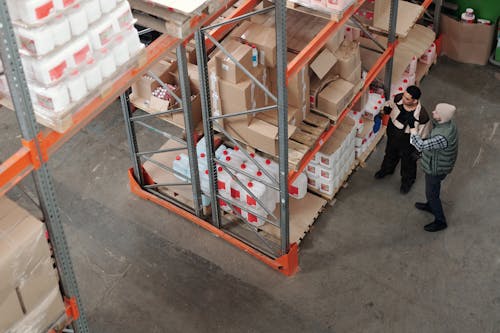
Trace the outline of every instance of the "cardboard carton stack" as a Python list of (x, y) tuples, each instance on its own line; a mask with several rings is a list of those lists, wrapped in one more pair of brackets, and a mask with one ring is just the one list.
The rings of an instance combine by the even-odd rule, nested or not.
[(347, 116), (330, 138), (324, 145), (319, 152), (315, 155), (314, 160), (309, 163), (306, 169), (308, 180), (308, 188), (321, 193), (329, 197), (334, 195), (345, 180), (345, 179), (350, 172), (355, 160), (355, 141), (356, 129), (354, 120)]
[(59, 288), (57, 272), (53, 267), (53, 262), (48, 244), (45, 235), (45, 229), (43, 224), (6, 197), (1, 197), (0, 203), (0, 332), (41, 332), (45, 330), (62, 316), (65, 310)]

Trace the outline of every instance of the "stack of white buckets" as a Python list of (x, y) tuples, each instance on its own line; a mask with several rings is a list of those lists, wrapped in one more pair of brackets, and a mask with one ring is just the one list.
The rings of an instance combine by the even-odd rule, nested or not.
[[(254, 153), (250, 153), (251, 160), (237, 147), (232, 149), (222, 145), (215, 152), (216, 158), (233, 167), (236, 171), (229, 169), (236, 179), (232, 178), (230, 174), (220, 165), (216, 164), (217, 178), (218, 182), (217, 186), (219, 194), (228, 200), (219, 199), (219, 205), (222, 210), (232, 213), (242, 218), (250, 224), (257, 227), (264, 224), (269, 212), (274, 212), (276, 205), (279, 201), (279, 191), (264, 184), (276, 184), (261, 170), (263, 169), (278, 182), (279, 176), (279, 167), (276, 162)], [(204, 138), (197, 143), (198, 169), (200, 178), (200, 184), (202, 192), (202, 202), (204, 206), (210, 205), (209, 175)], [(178, 154), (173, 162), (174, 175), (185, 182), (191, 178), (189, 160), (187, 154)], [(289, 188), (290, 196), (301, 200), (307, 193), (307, 177), (303, 172)], [(232, 204), (228, 201), (237, 202), (238, 206)], [(255, 161), (262, 168), (257, 168)], [(252, 179), (246, 175), (253, 175)]]
[(144, 47), (140, 42), (128, 1), (106, 0), (8, 0), (9, 12), (13, 22), (36, 115), (50, 124), (57, 124), (57, 120), (66, 115), (68, 110), (81, 101), (94, 90), (103, 85), (123, 65)]

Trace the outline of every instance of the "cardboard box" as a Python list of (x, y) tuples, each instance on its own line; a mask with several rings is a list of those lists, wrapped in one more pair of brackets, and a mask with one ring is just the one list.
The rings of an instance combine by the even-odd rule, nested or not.
[(344, 33), (343, 29), (339, 29), (334, 35), (332, 35), (326, 43), (325, 45), (330, 51), (334, 53), (340, 46), (344, 40)]
[(337, 58), (337, 62), (333, 70), (334, 74), (338, 74), (344, 79), (351, 77), (353, 72), (361, 65), (361, 60), (359, 46), (359, 42), (355, 41), (349, 41), (345, 40), (342, 44), (339, 49), (334, 53)]
[(352, 99), (354, 92), (354, 85), (349, 82), (342, 79), (338, 79), (327, 85), (318, 95), (317, 108), (322, 112), (327, 113), (333, 116), (338, 116), (342, 112)]
[[(196, 89), (196, 92), (191, 101), (191, 110), (192, 120), (194, 127), (195, 128), (202, 121), (201, 98), (201, 97)], [(173, 113), (171, 116), (171, 120), (182, 128), (185, 128), (184, 116), (184, 112), (176, 112), (178, 113)]]
[(321, 166), (332, 169), (337, 160), (339, 160), (341, 154), (343, 153), (344, 145), (350, 134), (353, 130), (355, 123), (353, 119), (346, 117), (335, 131), (330, 138), (322, 147), (318, 154), (320, 162), (319, 163)]
[[(215, 60), (216, 68), (216, 72), (219, 77), (227, 81), (234, 83), (238, 83), (249, 78), (222, 50), (218, 50), (213, 57)], [(246, 69), (251, 70), (252, 68), (252, 48), (246, 44), (242, 44), (234, 40), (226, 40), (228, 41), (222, 44), (229, 53)]]
[(351, 83), (355, 86), (359, 83), (361, 79), (361, 75), (362, 71), (361, 63), (359, 63), (349, 76), (345, 77), (343, 77), (343, 79)]
[[(152, 100), (152, 93), (161, 85), (149, 75), (145, 74), (132, 84), (132, 94), (137, 98), (143, 98), (147, 105), (149, 103), (153, 104), (153, 109), (165, 111), (168, 106), (173, 106), (171, 105), (167, 105), (166, 101), (156, 100)], [(165, 72), (159, 73), (154, 73), (159, 77), (162, 82), (172, 84), (176, 83), (175, 75), (169, 72), (171, 71), (173, 72), (177, 70), (177, 66), (175, 64), (175, 70), (172, 66), (166, 67), (160, 67), (165, 70)], [(179, 97), (180, 95), (178, 89), (176, 92)]]
[(17, 294), (15, 289), (10, 289), (9, 292), (4, 294), (3, 298), (0, 299), (0, 332), (6, 332), (10, 327), (23, 318), (23, 313), (18, 299)]
[(230, 36), (242, 43), (253, 45), (259, 50), (259, 63), (268, 67), (272, 67), (276, 66), (276, 34), (274, 28), (262, 26), (249, 21), (245, 21), (238, 27), (234, 29)]
[[(220, 99), (221, 110), (222, 114), (227, 114), (236, 113), (256, 108), (263, 107), (265, 103), (265, 92), (250, 79), (248, 79), (239, 83), (233, 83), (220, 79), (217, 81), (218, 85), (218, 92)], [(256, 77), (261, 78), (264, 70), (260, 70), (260, 73), (257, 73)], [(234, 118), (228, 118), (223, 122), (231, 122)], [(247, 119), (249, 123), (252, 117), (252, 116), (248, 114)]]
[(336, 63), (337, 59), (333, 53), (326, 48), (311, 62), (310, 67), (319, 79), (323, 79), (325, 76), (332, 68)]
[(441, 15), (441, 31), (443, 36), (442, 43), (442, 54), (456, 61), (460, 62), (473, 64), (486, 65), (490, 56), (492, 48), (493, 38), (495, 31), (495, 25), (476, 24), (462, 23), (446, 15)]
[[(255, 115), (255, 118), (265, 121), (275, 126), (278, 126), (278, 112), (276, 107), (275, 109), (263, 112), (261, 112)], [(301, 116), (301, 112), (297, 108), (289, 106), (287, 110), (288, 114), (288, 124), (293, 125), (299, 125), (302, 120)]]

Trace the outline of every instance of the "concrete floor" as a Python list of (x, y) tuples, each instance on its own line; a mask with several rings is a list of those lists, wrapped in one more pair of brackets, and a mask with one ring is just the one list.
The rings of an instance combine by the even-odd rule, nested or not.
[[(395, 175), (381, 181), (374, 180), (373, 175), (382, 161), (384, 142), (380, 144), (364, 168), (354, 173), (347, 188), (341, 191), (335, 204), (321, 215), (300, 248), (300, 273), (287, 278), (191, 223), (153, 204), (137, 198), (129, 192), (126, 175), (130, 162), (121, 112), (117, 103), (64, 146), (50, 162), (82, 297), (92, 332), (469, 332), (500, 332), (500, 191), (500, 132), (497, 127), (500, 122), (500, 73), (496, 68), (462, 65), (442, 57), (423, 82), (423, 102), (430, 110), (439, 101), (458, 105), (457, 121), (460, 131), (460, 151), (456, 169), (444, 182), (442, 196), (450, 227), (442, 233), (429, 234), (422, 228), (432, 217), (413, 208), (413, 203), (424, 198), (423, 175), (420, 170), (414, 189), (406, 196), (399, 195), (399, 177)], [(18, 146), (18, 132), (14, 115), (5, 111), (0, 113), (1, 158), (7, 158)], [(139, 138), (159, 147), (162, 140), (140, 130)], [(26, 204), (30, 204), (18, 188), (8, 194)], [(23, 183), (29, 193), (33, 191), (30, 179)]]

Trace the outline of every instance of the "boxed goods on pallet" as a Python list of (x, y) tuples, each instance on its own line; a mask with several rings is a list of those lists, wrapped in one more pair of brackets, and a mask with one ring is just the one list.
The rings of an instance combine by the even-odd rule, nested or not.
[(256, 48), (258, 52), (258, 59), (260, 64), (268, 67), (272, 67), (276, 66), (276, 35), (274, 27), (267, 27), (259, 25), (249, 21), (245, 21), (230, 33), (230, 37), (244, 44), (246, 44)]
[(1, 197), (0, 202), (0, 276), (2, 282), (0, 286), (0, 332), (40, 332), (45, 330), (65, 313), (65, 309), (59, 287), (57, 273), (53, 266), (53, 261), (45, 234), (45, 229), (43, 224), (6, 197)]
[(328, 116), (334, 119), (336, 119), (349, 103), (352, 99), (354, 95), (354, 85), (340, 78), (332, 79), (326, 81), (312, 80), (310, 94), (311, 107)]
[(117, 72), (125, 70), (125, 64), (143, 48), (134, 25), (130, 7), (127, 1), (62, 1), (47, 0), (43, 1), (30, 1), (24, 0), (19, 2), (9, 1), (9, 6), (27, 80), (36, 117), (39, 122), (58, 131), (65, 131), (72, 123), (72, 112), (85, 102), (86, 97), (96, 95), (101, 87), (110, 83)]

